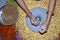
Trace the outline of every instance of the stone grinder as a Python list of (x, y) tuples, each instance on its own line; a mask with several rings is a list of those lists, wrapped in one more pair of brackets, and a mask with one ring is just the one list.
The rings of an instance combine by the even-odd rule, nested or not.
[(34, 32), (39, 32), (39, 29), (44, 22), (46, 21), (47, 17), (47, 13), (46, 9), (42, 8), (32, 8), (31, 10), (32, 14), (35, 18), (39, 20), (39, 24), (37, 25), (32, 25), (30, 21), (30, 18), (26, 18), (26, 23), (28, 28)]

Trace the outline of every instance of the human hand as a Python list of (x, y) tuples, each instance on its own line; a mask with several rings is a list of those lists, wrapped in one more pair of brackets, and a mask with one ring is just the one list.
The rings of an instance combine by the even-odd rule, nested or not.
[(33, 25), (37, 26), (39, 23), (39, 18), (35, 19), (33, 16), (30, 20), (32, 25)]
[(43, 33), (42, 34), (46, 32), (47, 32), (48, 26), (50, 22), (51, 18), (54, 13), (52, 12), (48, 12), (48, 16), (46, 20), (42, 25), (39, 30), (39, 33)]
[(46, 22), (45, 21), (41, 27), (40, 26), (39, 33), (43, 34), (43, 33), (47, 32), (48, 27), (48, 23)]
[(39, 24), (39, 18), (35, 19), (37, 18), (33, 18), (35, 17), (31, 14), (33, 13), (29, 13), (32, 15), (27, 16), (29, 15), (25, 16), (28, 18), (29, 16), (31, 24), (36, 26), (37, 25)]

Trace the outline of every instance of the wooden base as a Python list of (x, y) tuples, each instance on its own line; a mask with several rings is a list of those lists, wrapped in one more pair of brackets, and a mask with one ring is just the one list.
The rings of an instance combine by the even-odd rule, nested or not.
[(1, 24), (0, 25), (0, 31), (1, 39), (4, 40), (17, 40), (15, 35), (16, 35), (15, 29), (16, 25), (16, 24), (9, 26), (5, 26)]

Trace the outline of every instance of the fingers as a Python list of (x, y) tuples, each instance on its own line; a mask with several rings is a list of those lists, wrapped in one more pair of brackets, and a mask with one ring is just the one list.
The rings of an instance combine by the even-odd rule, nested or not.
[(26, 17), (27, 19), (29, 17), (30, 19), (31, 24), (35, 26), (38, 25), (39, 20), (38, 22), (39, 19), (35, 19), (32, 15), (31, 18), (30, 18), (27, 14)]
[(46, 33), (48, 28), (47, 26), (43, 25), (42, 25), (39, 30), (39, 33), (42, 34)]
[(35, 19), (32, 19), (30, 20), (32, 25), (37, 26), (39, 23), (40, 22)]
[(40, 28), (39, 31), (40, 35), (41, 34), (47, 33), (47, 28)]
[(39, 32), (41, 33), (43, 33), (47, 30), (45, 29), (40, 29)]

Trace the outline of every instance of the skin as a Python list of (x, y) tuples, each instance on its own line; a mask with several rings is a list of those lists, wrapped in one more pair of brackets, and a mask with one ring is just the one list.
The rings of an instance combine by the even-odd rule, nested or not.
[(47, 31), (48, 27), (48, 25), (52, 17), (54, 11), (55, 5), (56, 0), (50, 0), (49, 3), (48, 15), (47, 19), (42, 25), (39, 30), (40, 33), (43, 33)]
[[(49, 22), (50, 22), (52, 16), (54, 11), (55, 5), (55, 1), (57, 0), (49, 0), (49, 3), (48, 14), (47, 20), (43, 23), (39, 30), (40, 33), (43, 33), (47, 31)], [(25, 0), (16, 0), (19, 5), (24, 11), (26, 14), (30, 19), (32, 24), (34, 25), (38, 25), (38, 20), (36, 20), (32, 14), (27, 7), (24, 1)]]
[(24, 1), (25, 0), (16, 0), (19, 5), (24, 11), (26, 14), (30, 19), (32, 24), (37, 25), (38, 24), (38, 20), (36, 20), (32, 14), (27, 7)]

